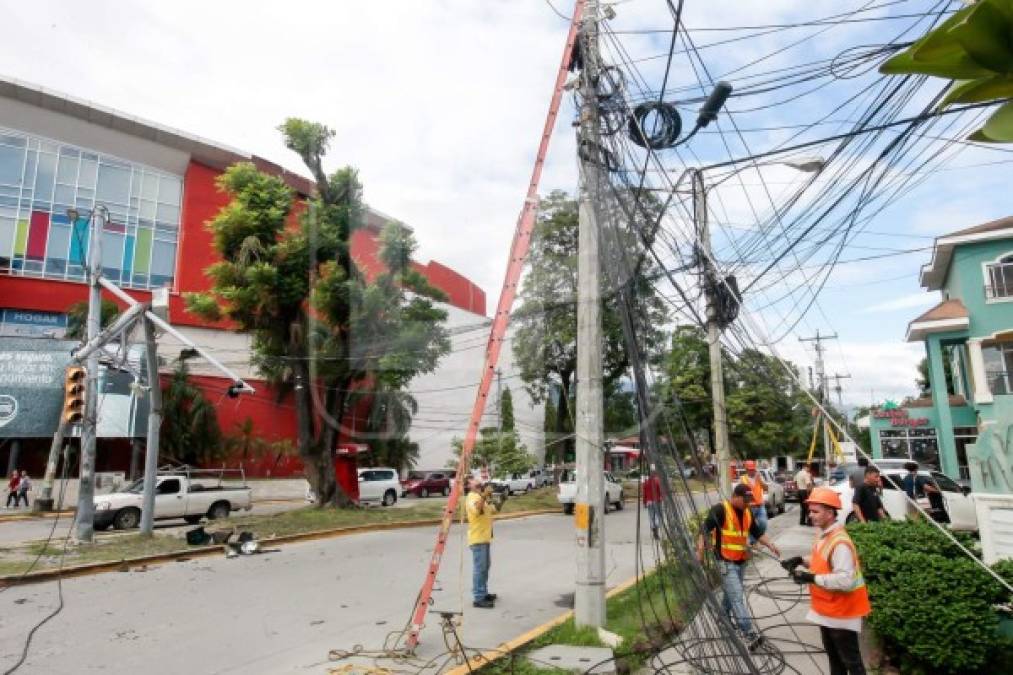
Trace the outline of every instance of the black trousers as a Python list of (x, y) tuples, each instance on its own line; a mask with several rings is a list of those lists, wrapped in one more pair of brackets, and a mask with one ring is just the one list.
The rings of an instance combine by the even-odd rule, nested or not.
[(805, 502), (811, 491), (799, 489), (798, 493), (800, 510), (799, 525), (808, 525), (808, 511)]
[(830, 675), (862, 675), (866, 674), (859, 646), (858, 633), (852, 630), (828, 628), (820, 625), (821, 636), (824, 648), (828, 656), (830, 668)]

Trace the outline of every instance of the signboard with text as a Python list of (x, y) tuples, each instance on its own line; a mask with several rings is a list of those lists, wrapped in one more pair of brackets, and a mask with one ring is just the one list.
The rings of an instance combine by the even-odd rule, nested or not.
[(872, 412), (874, 418), (888, 420), (892, 427), (905, 427), (928, 426), (929, 422), (929, 418), (917, 418), (911, 417), (908, 410), (904, 408), (883, 408)]

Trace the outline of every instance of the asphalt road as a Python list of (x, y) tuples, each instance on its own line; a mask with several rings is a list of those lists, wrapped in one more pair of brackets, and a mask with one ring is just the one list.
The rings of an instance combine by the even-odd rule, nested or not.
[[(404, 626), (432, 550), (434, 529), (420, 528), (368, 533), (289, 545), (275, 553), (231, 559), (214, 557), (167, 563), (141, 571), (109, 573), (63, 581), (64, 610), (35, 634), (28, 662), (18, 673), (266, 673), (326, 673), (330, 649), (379, 648), (386, 634)], [(450, 536), (433, 610), (459, 610), (465, 606), (461, 638), (468, 647), (493, 647), (554, 617), (566, 610), (573, 587), (575, 556), (572, 518), (556, 514), (499, 522), (496, 527), (490, 588), (501, 596), (493, 611), (470, 607), (470, 560), (462, 555), (462, 537), (457, 525)], [(16, 661), (29, 629), (57, 606), (57, 585), (53, 582), (5, 590), (0, 595), (0, 667), (7, 668)], [(636, 509), (629, 508), (606, 516), (608, 585), (612, 587), (634, 575)], [(424, 633), (419, 655), (429, 659), (445, 650), (435, 615)], [(646, 559), (653, 560), (645, 537), (643, 545)]]

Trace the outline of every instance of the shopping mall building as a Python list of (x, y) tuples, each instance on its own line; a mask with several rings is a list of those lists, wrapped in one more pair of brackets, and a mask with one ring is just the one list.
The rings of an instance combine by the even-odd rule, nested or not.
[[(254, 386), (257, 393), (234, 399), (225, 396), (229, 382), (205, 364), (193, 362), (194, 379), (217, 408), (222, 433), (233, 434), (246, 419), (252, 419), (258, 436), (269, 442), (295, 438), (295, 417), (291, 398), (279, 397), (250, 365), (250, 336), (210, 324), (185, 311), (183, 294), (209, 289), (205, 271), (216, 259), (206, 224), (228, 201), (214, 183), (223, 170), (238, 161), (252, 162), (263, 171), (281, 177), (302, 197), (311, 193), (311, 181), (259, 157), (231, 147), (19, 81), (0, 79), (0, 362), (7, 351), (7, 372), (0, 363), (0, 468), (6, 465), (14, 446), (20, 454), (15, 463), (39, 473), (52, 428), (17, 435), (12, 415), (26, 415), (26, 405), (15, 402), (12, 385), (36, 387), (45, 399), (62, 396), (62, 367), (28, 376), (12, 363), (32, 352), (64, 352), (68, 307), (87, 298), (84, 280), (88, 235), (88, 215), (98, 204), (107, 206), (110, 216), (102, 234), (102, 273), (140, 302), (150, 301), (152, 289), (168, 288), (170, 321), (183, 333), (212, 352)], [(437, 261), (415, 265), (446, 296), (452, 349), (435, 372), (416, 379), (409, 387), (420, 404), (410, 438), (421, 446), (420, 468), (441, 468), (451, 456), (451, 438), (462, 435), (480, 372), (488, 328), (485, 292), (464, 276)], [(518, 427), (530, 451), (542, 448), (542, 410), (532, 404), (511, 374), (510, 349), (504, 349), (502, 368), (514, 394)], [(365, 226), (354, 233), (351, 249), (358, 266), (368, 274), (379, 270), (377, 235), (389, 217), (369, 208)], [(101, 433), (98, 470), (126, 470), (131, 454), (129, 437), (143, 436), (143, 425), (121, 424), (127, 431)], [(296, 459), (264, 466), (247, 466), (253, 473), (292, 474), (302, 470)], [(167, 373), (182, 346), (164, 335), (159, 347)], [(354, 430), (362, 424), (353, 413), (344, 423)], [(72, 208), (83, 214), (72, 222), (67, 215)]]

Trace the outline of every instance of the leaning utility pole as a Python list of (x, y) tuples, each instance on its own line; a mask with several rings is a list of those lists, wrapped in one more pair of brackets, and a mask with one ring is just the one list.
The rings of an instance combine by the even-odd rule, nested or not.
[[(76, 536), (79, 541), (90, 542), (94, 540), (94, 475), (98, 426), (99, 350), (93, 350), (86, 359), (86, 390), (85, 409), (81, 432), (81, 451), (78, 500), (76, 515)], [(87, 340), (90, 344), (101, 332), (101, 292), (100, 281), (102, 273), (101, 243), (107, 212), (105, 207), (96, 207), (89, 218), (90, 236), (88, 251), (89, 265), (88, 285), (89, 289), (87, 324)]]
[(153, 529), (155, 498), (155, 484), (157, 480), (157, 466), (159, 451), (160, 428), (162, 419), (162, 399), (160, 386), (155, 328), (151, 320), (145, 317), (143, 321), (149, 406), (145, 455), (140, 531), (142, 535), (152, 535)]
[[(821, 335), (817, 329), (815, 337), (799, 338), (800, 342), (815, 342), (816, 359), (815, 363), (818, 386), (818, 398), (821, 405), (825, 408), (829, 403), (829, 395), (827, 377), (825, 373), (823, 356), (825, 349), (823, 341), (838, 338), (837, 334), (827, 335)], [(823, 437), (825, 465), (824, 470), (829, 471), (831, 456), (829, 426), (824, 420), (823, 429)]]
[(698, 240), (700, 244), (707, 303), (707, 331), (713, 412), (714, 441), (720, 493), (727, 497), (731, 495), (731, 460), (723, 375), (720, 319), (718, 315), (717, 290), (718, 279), (714, 270), (706, 200), (706, 189), (701, 171), (693, 169), (691, 175), (693, 202), (693, 213)]
[(577, 549), (577, 569), (574, 613), (576, 625), (599, 627), (605, 624), (604, 475), (602, 451), (603, 446), (602, 338), (600, 310), (600, 254), (597, 215), (602, 177), (599, 162), (601, 144), (597, 95), (597, 74), (599, 70), (598, 33), (598, 1), (590, 0), (587, 4), (581, 36), (583, 64), (580, 89), (582, 97), (578, 138), (580, 177), (577, 322), (577, 387), (575, 424), (576, 446), (576, 479), (575, 518)]

